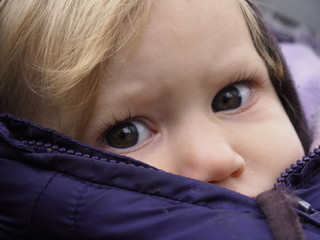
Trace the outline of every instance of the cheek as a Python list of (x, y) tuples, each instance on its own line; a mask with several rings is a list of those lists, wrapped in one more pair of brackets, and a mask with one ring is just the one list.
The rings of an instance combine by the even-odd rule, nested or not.
[(247, 147), (243, 146), (242, 149), (248, 149), (243, 151), (244, 158), (247, 160), (248, 167), (253, 171), (269, 176), (276, 177), (288, 167), (297, 160), (301, 158), (304, 154), (303, 148), (299, 138), (285, 112), (281, 108), (277, 108), (278, 111), (274, 111), (262, 120), (251, 124), (251, 130), (247, 131), (247, 135), (248, 137), (246, 141)]

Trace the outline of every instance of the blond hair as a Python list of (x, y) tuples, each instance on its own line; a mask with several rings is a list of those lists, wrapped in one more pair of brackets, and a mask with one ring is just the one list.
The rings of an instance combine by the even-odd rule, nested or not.
[[(89, 121), (92, 114), (92, 107), (95, 103), (97, 91), (105, 63), (142, 29), (149, 15), (152, 0), (64, 0), (58, 1), (22, 0), (1, 0), (0, 5), (0, 112), (8, 112), (34, 121), (47, 127), (53, 128), (75, 138), (80, 138), (81, 133)], [(304, 119), (295, 90), (280, 53), (252, 0), (237, 0), (246, 21), (255, 48), (266, 64), (273, 85), (301, 139), (306, 131)]]
[(68, 135), (75, 137), (79, 136), (81, 131), (86, 125), (90, 117), (100, 79), (103, 63), (120, 49), (134, 34), (139, 23), (148, 15), (148, 11), (151, 1), (129, 0), (71, 0), (65, 1), (11, 0), (9, 1), (1, 1), (0, 10), (0, 98), (1, 106), (0, 112), (8, 112), (34, 121), (44, 125), (58, 130)]

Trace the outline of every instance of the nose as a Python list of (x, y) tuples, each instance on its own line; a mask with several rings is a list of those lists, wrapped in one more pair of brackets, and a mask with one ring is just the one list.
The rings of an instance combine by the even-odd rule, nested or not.
[(176, 139), (172, 146), (175, 152), (173, 156), (174, 172), (181, 175), (202, 181), (214, 183), (221, 182), (229, 178), (240, 178), (246, 167), (246, 163), (244, 158), (233, 149), (231, 142), (232, 135), (228, 137), (227, 130), (213, 125), (212, 123), (210, 127), (202, 125), (197, 127), (189, 128), (189, 131), (186, 131)]

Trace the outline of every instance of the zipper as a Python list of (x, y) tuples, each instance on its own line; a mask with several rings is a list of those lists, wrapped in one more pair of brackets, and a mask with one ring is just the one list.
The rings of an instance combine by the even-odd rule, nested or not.
[(320, 212), (313, 208), (312, 207), (309, 203), (301, 199), (296, 197), (296, 198), (298, 205), (296, 208), (298, 215), (302, 221), (306, 221), (312, 223), (318, 227), (320, 227)]
[[(288, 187), (288, 178), (293, 174), (297, 174), (301, 173), (305, 166), (311, 161), (316, 158), (320, 156), (320, 145), (319, 147), (314, 149), (313, 152), (310, 152), (300, 160), (299, 160), (294, 164), (291, 165), (290, 168), (287, 168), (284, 173), (283, 172), (277, 180), (277, 181), (274, 185), (275, 188), (280, 188), (284, 190)], [(297, 197), (288, 195), (287, 194), (288, 198), (293, 198), (297, 204), (296, 209), (296, 211), (302, 222), (308, 222), (314, 224), (315, 226), (320, 227), (320, 211), (317, 210), (312, 207), (311, 204)]]
[(291, 164), (290, 168), (287, 168), (284, 173), (283, 172), (277, 180), (277, 181), (274, 185), (275, 188), (284, 187), (288, 187), (287, 182), (288, 177), (293, 174), (297, 174), (301, 173), (301, 172), (307, 163), (320, 156), (320, 145), (317, 149), (316, 147), (313, 152), (310, 152), (300, 160), (298, 160), (295, 164)]

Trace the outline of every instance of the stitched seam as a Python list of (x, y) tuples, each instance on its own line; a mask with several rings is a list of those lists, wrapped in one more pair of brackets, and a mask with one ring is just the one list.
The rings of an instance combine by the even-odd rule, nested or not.
[[(140, 194), (144, 195), (148, 195), (155, 198), (164, 200), (170, 203), (174, 202), (181, 203), (188, 205), (197, 207), (201, 207), (206, 208), (212, 210), (218, 210), (227, 209), (225, 208), (214, 208), (207, 206), (190, 202), (184, 201), (180, 199), (170, 198), (166, 196), (154, 194), (137, 190), (129, 189), (131, 188), (121, 187), (114, 185), (102, 183), (92, 182), (88, 183), (88, 181), (83, 179), (78, 178), (74, 176), (69, 175), (62, 173), (60, 173), (61, 175), (74, 180), (75, 181), (87, 184), (89, 184), (89, 186), (87, 187), (91, 187), (91, 186), (97, 189), (105, 189), (103, 186), (111, 188), (121, 189), (122, 190)], [(243, 212), (254, 213), (251, 211), (244, 211), (243, 209)], [(99, 186), (94, 186), (96, 185), (101, 185)], [(256, 213), (254, 214), (258, 214), (260, 213)]]
[[(158, 195), (150, 193), (137, 190), (129, 189), (131, 188), (122, 187), (114, 185), (104, 183), (100, 183), (91, 181), (89, 185), (91, 187), (93, 187), (97, 189), (105, 189), (103, 186), (111, 188), (114, 188), (123, 190), (135, 193), (137, 193), (163, 199), (165, 200), (174, 201), (181, 203), (184, 203), (190, 205), (199, 206), (211, 209), (215, 209), (216, 208), (211, 208), (207, 206), (197, 205), (197, 204), (184, 201), (177, 199), (171, 198), (165, 197), (167, 196)], [(73, 179), (73, 180), (78, 182), (87, 184), (88, 182), (87, 180), (81, 179), (74, 176), (63, 174), (65, 173), (61, 173), (61, 175), (65, 176), (65, 177)], [(94, 186), (96, 185), (101, 185), (99, 186)]]
[(52, 182), (53, 178), (57, 176), (58, 172), (54, 172), (47, 182), (46, 183), (42, 188), (35, 201), (32, 209), (30, 222), (29, 225), (29, 230), (28, 239), (30, 239), (31, 232), (32, 228), (32, 226), (37, 209), (39, 203), (41, 199), (44, 195), (45, 190), (47, 189), (51, 182)]
[[(62, 134), (59, 133), (52, 129), (44, 129), (40, 126), (26, 121), (22, 121), (21, 119), (18, 119), (7, 114), (3, 116), (0, 116), (0, 122), (2, 118), (3, 119), (6, 119), (24, 126), (27, 128), (35, 129), (35, 130), (40, 132), (41, 134), (40, 135), (50, 136), (55, 136), (63, 141), (65, 141), (72, 142), (70, 141), (72, 140)], [(81, 143), (77, 141), (73, 141), (72, 143), (78, 146), (78, 147), (82, 147), (89, 148), (89, 152), (95, 152), (99, 154), (105, 155), (105, 153), (104, 152), (97, 149), (91, 149), (90, 150), (90, 146), (85, 146), (81, 144)], [(114, 156), (112, 157), (108, 157), (104, 160), (109, 162), (111, 160), (120, 159), (119, 161), (126, 164), (127, 165), (136, 165), (135, 163), (127, 163), (126, 160), (125, 160), (120, 157)], [(137, 168), (138, 167), (142, 167), (148, 169), (153, 169), (157, 170), (157, 169), (151, 166), (137, 165)], [(22, 141), (22, 139), (19, 140)]]
[(79, 213), (78, 208), (79, 210), (80, 203), (83, 197), (83, 196), (87, 190), (88, 188), (88, 184), (86, 184), (81, 191), (76, 205), (75, 206), (73, 213), (74, 213), (73, 216), (73, 229), (75, 233), (76, 238), (79, 240), (81, 240), (82, 239), (80, 235), (80, 232), (78, 231), (77, 224), (78, 220), (77, 222), (77, 217)]
[[(113, 163), (119, 163), (124, 164), (129, 166), (142, 167), (147, 169), (151, 169), (155, 170), (160, 171), (160, 170), (154, 167), (145, 164), (139, 163), (131, 162), (123, 156), (110, 156), (105, 153), (97, 149), (91, 149), (90, 146), (84, 147), (86, 146), (79, 145), (82, 143), (76, 143), (74, 144), (78, 147), (83, 147), (87, 148), (85, 152), (81, 152), (80, 150), (76, 150), (69, 148), (65, 148), (64, 145), (59, 145), (55, 144), (51, 145), (50, 141), (46, 142), (46, 144), (50, 144), (51, 146), (49, 147), (44, 146), (42, 141), (40, 141), (33, 139), (32, 140), (28, 139), (23, 139), (25, 140), (21, 140), (25, 145), (26, 146), (36, 153), (59, 154), (76, 155), (74, 156), (83, 157), (97, 161), (101, 161)], [(58, 149), (62, 149), (60, 148), (64, 149), (64, 151), (60, 153)], [(94, 156), (96, 155), (100, 155), (100, 157)], [(94, 153), (93, 156), (89, 156), (93, 153)], [(85, 155), (89, 155), (88, 156), (85, 157)], [(55, 147), (55, 149), (52, 148)]]

